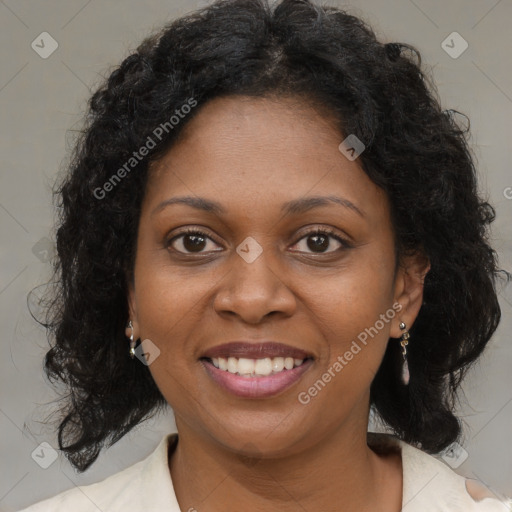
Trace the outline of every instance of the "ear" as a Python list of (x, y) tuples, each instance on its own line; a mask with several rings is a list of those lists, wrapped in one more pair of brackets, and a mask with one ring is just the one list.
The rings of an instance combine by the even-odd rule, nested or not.
[(430, 263), (427, 257), (421, 251), (414, 254), (402, 257), (395, 280), (394, 293), (394, 301), (402, 306), (402, 308), (395, 317), (391, 327), (390, 336), (394, 338), (400, 338), (402, 332), (399, 327), (400, 322), (404, 322), (409, 330), (412, 326), (420, 310), (423, 300), (424, 279), (430, 268)]
[[(134, 339), (138, 339), (139, 325), (138, 327), (137, 311), (135, 295), (135, 290), (133, 280), (128, 280), (128, 295), (127, 299), (128, 301), (129, 317), (129, 321), (131, 320), (133, 328)], [(126, 337), (130, 338), (132, 331), (131, 327), (126, 326), (125, 331)]]

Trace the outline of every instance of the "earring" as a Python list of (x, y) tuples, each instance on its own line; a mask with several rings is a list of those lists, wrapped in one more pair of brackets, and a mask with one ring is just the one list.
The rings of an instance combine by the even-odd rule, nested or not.
[(130, 341), (130, 347), (129, 354), (132, 359), (135, 357), (135, 345), (136, 343), (133, 338), (134, 338), (134, 332), (133, 327), (131, 319), (128, 324), (128, 326), (131, 330)]
[(401, 379), (404, 385), (409, 385), (410, 376), (407, 357), (407, 351), (406, 346), (408, 345), (408, 341), (410, 337), (410, 335), (404, 322), (400, 322), (399, 327), (403, 332), (400, 338), (400, 344), (402, 348), (403, 364), (402, 368)]

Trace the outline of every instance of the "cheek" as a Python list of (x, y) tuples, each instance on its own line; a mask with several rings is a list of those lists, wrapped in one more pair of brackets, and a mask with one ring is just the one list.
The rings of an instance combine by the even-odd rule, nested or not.
[(208, 326), (209, 321), (207, 313), (212, 292), (212, 288), (223, 276), (223, 271), (212, 266), (201, 268), (197, 266), (181, 267), (169, 264), (161, 250), (157, 251), (139, 251), (135, 269), (135, 284), (137, 308), (137, 315), (141, 339), (150, 339), (160, 350), (159, 356), (149, 367), (156, 384), (169, 400), (174, 397), (183, 395), (191, 374), (195, 371), (192, 367), (196, 365), (200, 372), (197, 350), (197, 340), (201, 335), (214, 329), (218, 332), (219, 325)]
[(187, 341), (192, 340), (200, 325), (202, 313), (198, 303), (199, 298), (206, 293), (206, 288), (201, 280), (187, 280), (179, 275), (179, 270), (146, 261), (141, 258), (136, 279), (137, 314), (141, 339), (149, 339), (158, 347), (159, 355), (148, 367), (155, 382), (169, 404), (178, 411), (188, 411), (195, 402), (197, 390), (191, 385), (190, 377), (191, 371), (190, 364), (200, 364), (193, 360), (192, 344)]
[(321, 362), (326, 367), (331, 367), (340, 357), (344, 375), (349, 373), (354, 383), (361, 379), (365, 382), (372, 379), (382, 359), (389, 336), (391, 322), (397, 313), (393, 307), (393, 279), (394, 259), (390, 257), (385, 258), (386, 251), (361, 254), (354, 263), (338, 273), (326, 282), (325, 286), (315, 289), (315, 293), (309, 296), (312, 300), (309, 304), (313, 318), (317, 323), (317, 328), (328, 342), (329, 351)]
[(141, 240), (135, 268), (135, 283), (137, 314), (142, 334), (147, 337), (153, 337), (165, 345), (169, 342), (180, 339), (174, 330), (197, 324), (199, 318), (201, 299), (207, 296), (216, 282), (221, 276), (220, 272), (210, 266), (192, 265), (171, 265), (169, 257), (165, 249), (143, 249), (149, 242)]

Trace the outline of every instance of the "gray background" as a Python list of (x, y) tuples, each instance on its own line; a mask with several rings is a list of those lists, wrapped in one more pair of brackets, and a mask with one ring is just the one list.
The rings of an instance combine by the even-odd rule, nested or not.
[[(0, 165), (0, 322), (2, 336), (0, 426), (0, 456), (3, 466), (0, 479), (0, 510), (12, 511), (77, 485), (95, 482), (143, 458), (152, 451), (163, 435), (176, 429), (170, 412), (144, 424), (101, 456), (87, 473), (78, 476), (62, 455), (45, 470), (36, 463), (36, 454), (48, 462), (49, 451), (37, 447), (44, 441), (57, 448), (55, 434), (41, 422), (51, 412), (56, 393), (42, 375), (42, 359), (48, 347), (43, 329), (33, 322), (27, 311), (27, 293), (49, 277), (53, 214), (49, 189), (58, 172), (64, 168), (69, 148), (69, 130), (79, 122), (92, 88), (154, 28), (206, 2), (150, 0), (143, 1), (96, 0), (48, 1), (8, 0), (0, 2), (0, 106), (1, 110)], [(467, 114), (471, 120), (473, 149), (481, 177), (481, 188), (497, 209), (497, 219), (492, 230), (502, 267), (512, 271), (512, 193), (511, 154), (512, 74), (510, 65), (512, 1), (446, 0), (433, 1), (417, 0), (354, 0), (348, 10), (365, 18), (383, 40), (408, 42), (418, 47), (426, 64), (431, 66), (444, 108), (454, 108)], [(473, 370), (464, 386), (466, 398), (459, 410), (466, 423), (464, 444), (468, 459), (456, 470), (512, 496), (512, 446), (510, 439), (512, 420), (512, 294), (510, 285), (501, 291), (503, 320), (486, 353)], [(441, 43), (455, 30), (470, 44), (467, 50), (455, 59), (444, 50)], [(46, 30), (58, 43), (58, 49), (45, 60), (30, 46)], [(447, 43), (454, 52), (462, 50), (461, 41), (448, 39)], [(466, 453), (461, 452), (451, 464), (462, 461)], [(45, 52), (51, 47), (46, 39)]]

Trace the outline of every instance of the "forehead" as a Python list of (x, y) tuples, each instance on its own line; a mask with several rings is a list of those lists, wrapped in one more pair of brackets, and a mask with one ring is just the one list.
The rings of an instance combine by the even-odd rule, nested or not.
[(244, 207), (259, 209), (293, 200), (305, 195), (342, 195), (363, 210), (386, 208), (385, 193), (370, 180), (357, 161), (350, 161), (337, 149), (343, 137), (334, 121), (318, 109), (297, 98), (281, 98), (277, 99), (231, 96), (210, 101), (188, 122), (176, 143), (160, 161), (152, 165), (145, 202), (153, 204), (176, 195), (207, 195), (226, 205), (228, 213), (231, 205), (234, 211)]
[[(230, 96), (217, 98), (206, 103), (184, 127), (173, 147), (159, 163), (165, 164), (186, 157), (190, 162), (208, 157), (223, 161), (245, 156), (238, 167), (242, 168), (244, 163), (249, 164), (248, 156), (258, 156), (268, 162), (271, 158), (281, 165), (287, 160), (300, 158), (306, 162), (315, 160), (323, 147), (340, 141), (341, 133), (336, 129), (334, 120), (300, 98), (285, 97), (281, 98), (258, 98), (243, 96)], [(157, 170), (163, 166), (157, 164), (152, 167)]]

